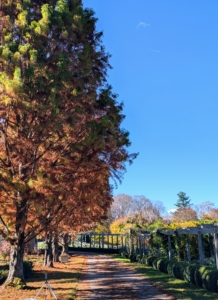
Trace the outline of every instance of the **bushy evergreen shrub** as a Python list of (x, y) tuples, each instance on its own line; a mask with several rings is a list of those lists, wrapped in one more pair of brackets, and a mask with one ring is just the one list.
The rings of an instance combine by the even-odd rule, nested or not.
[(218, 292), (218, 270), (211, 267), (205, 266), (201, 266), (195, 273), (196, 285), (197, 285), (206, 289), (212, 292)]
[(189, 283), (191, 283), (197, 285), (195, 279), (195, 272), (202, 266), (198, 264), (192, 264), (187, 266), (184, 269), (183, 276), (184, 274), (184, 280), (188, 282)]
[(170, 260), (166, 258), (158, 258), (156, 262), (157, 268), (157, 270), (162, 271), (160, 272), (168, 273), (167, 271), (167, 267), (170, 262)]
[(157, 265), (157, 264), (159, 257), (155, 257), (152, 261), (152, 267), (157, 270), (158, 270)]
[(218, 293), (218, 270), (212, 267), (202, 266), (198, 263), (190, 264), (187, 262), (179, 262), (175, 260), (170, 261), (169, 259), (152, 255), (138, 255), (138, 262), (143, 263), (149, 266), (151, 266), (155, 269), (168, 274), (177, 278), (188, 282), (196, 285), (199, 287), (204, 288), (212, 292)]
[(188, 263), (184, 262), (171, 261), (168, 265), (167, 268), (168, 274), (169, 274), (179, 279), (184, 280), (184, 271), (186, 266), (188, 266)]
[(207, 284), (207, 288), (209, 291), (218, 293), (218, 270), (216, 269), (214, 269), (208, 273), (205, 277), (205, 279), (208, 283)]
[(142, 255), (138, 254), (136, 257), (136, 262), (141, 263)]
[(194, 273), (194, 277), (195, 285), (199, 287), (202, 287), (202, 278), (201, 274), (200, 269), (202, 266), (200, 266), (200, 267), (196, 269)]
[(207, 279), (209, 278), (209, 274), (213, 271), (213, 268), (207, 266), (203, 266), (199, 268), (199, 272), (201, 277), (202, 283), (202, 287), (206, 289), (209, 289), (209, 283)]
[(147, 258), (145, 259), (145, 263), (149, 266), (153, 266), (153, 262), (159, 257), (156, 256), (151, 255), (147, 256)]

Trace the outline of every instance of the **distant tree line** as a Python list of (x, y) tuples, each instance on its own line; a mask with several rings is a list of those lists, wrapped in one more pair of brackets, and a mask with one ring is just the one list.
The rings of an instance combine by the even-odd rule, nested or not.
[(96, 229), (98, 231), (110, 231), (116, 233), (123, 232), (124, 229), (128, 227), (151, 227), (160, 228), (164, 226), (179, 226), (179, 224), (187, 224), (187, 226), (196, 226), (197, 222), (203, 222), (210, 223), (218, 220), (218, 210), (213, 202), (206, 201), (194, 206), (191, 202), (190, 197), (183, 192), (177, 194), (178, 198), (175, 204), (176, 208), (173, 212), (167, 214), (164, 205), (161, 201), (152, 201), (142, 195), (140, 196), (132, 196), (125, 194), (116, 195), (113, 199), (114, 200), (109, 210), (107, 219), (102, 226), (98, 225)]

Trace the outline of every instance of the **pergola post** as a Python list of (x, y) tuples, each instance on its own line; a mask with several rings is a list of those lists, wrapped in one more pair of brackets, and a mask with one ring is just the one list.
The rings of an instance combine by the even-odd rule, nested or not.
[(145, 253), (145, 233), (143, 236), (143, 241), (142, 245), (143, 249), (143, 256)]
[(140, 237), (136, 236), (136, 254), (138, 254), (139, 250), (139, 238)]
[(214, 248), (215, 252), (214, 250), (215, 253), (215, 256), (216, 266), (218, 270), (218, 226), (217, 228), (218, 224), (217, 222), (216, 224), (213, 225), (215, 225), (213, 234), (214, 240), (214, 246), (215, 250)]
[(132, 246), (131, 254), (135, 253), (134, 252), (134, 239), (132, 234), (131, 236), (131, 248)]
[(186, 242), (187, 256), (188, 261), (190, 264), (191, 260), (190, 247), (190, 243), (189, 234), (187, 234), (186, 237)]
[(199, 228), (198, 233), (198, 242), (199, 256), (200, 264), (203, 265), (204, 263), (204, 256), (203, 249), (202, 238), (201, 231)]
[(172, 253), (171, 240), (171, 236), (172, 235), (168, 234), (168, 248), (169, 260), (172, 260)]

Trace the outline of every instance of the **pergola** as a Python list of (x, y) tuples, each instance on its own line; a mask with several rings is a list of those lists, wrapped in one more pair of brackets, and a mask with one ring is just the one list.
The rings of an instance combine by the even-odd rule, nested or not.
[[(136, 229), (130, 228), (126, 228), (125, 231), (129, 234), (131, 245), (130, 249), (131, 248), (132, 248), (131, 251), (134, 250), (135, 245), (136, 247), (135, 249), (137, 254), (142, 254), (144, 255), (146, 247), (145, 243), (145, 239), (152, 237), (150, 233), (138, 233), (134, 234), (135, 230)], [(147, 229), (145, 228), (138, 228), (137, 231), (142, 232), (147, 231)], [(127, 242), (125, 238), (125, 246), (127, 246)], [(134, 243), (133, 239), (137, 240), (136, 241), (136, 243)]]
[(190, 227), (174, 230), (165, 231), (161, 231), (161, 233), (168, 236), (168, 243), (169, 257), (170, 261), (172, 258), (171, 237), (172, 235), (176, 233), (180, 235), (181, 235), (185, 234), (187, 238), (186, 239), (186, 244), (188, 261), (190, 262), (191, 260), (190, 250), (189, 235), (197, 235), (198, 237), (198, 247), (200, 264), (204, 265), (204, 254), (202, 240), (202, 235), (205, 234), (213, 234), (214, 242), (214, 247), (216, 266), (218, 270), (218, 223), (213, 223), (215, 224), (206, 224), (200, 225), (196, 227)]

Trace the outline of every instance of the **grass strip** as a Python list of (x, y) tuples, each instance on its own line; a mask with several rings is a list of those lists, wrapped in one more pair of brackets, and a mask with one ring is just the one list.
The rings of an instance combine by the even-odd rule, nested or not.
[(199, 300), (203, 299), (208, 300), (218, 300), (218, 294), (210, 292), (206, 290), (171, 276), (154, 269), (152, 267), (135, 263), (130, 263), (129, 260), (118, 255), (110, 255), (114, 258), (123, 263), (127, 263), (130, 267), (135, 269), (137, 273), (142, 275), (153, 285), (169, 294), (173, 296), (178, 300)]

